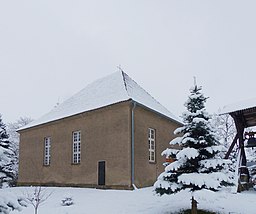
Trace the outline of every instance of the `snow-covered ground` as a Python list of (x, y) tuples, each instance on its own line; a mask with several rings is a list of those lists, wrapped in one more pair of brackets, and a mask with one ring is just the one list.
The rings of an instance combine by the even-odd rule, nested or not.
[[(92, 214), (105, 213), (117, 214), (125, 213), (134, 214), (132, 213), (149, 214), (167, 214), (177, 212), (181, 209), (186, 209), (190, 207), (191, 192), (183, 191), (173, 195), (166, 195), (159, 197), (153, 193), (153, 187), (145, 188), (133, 191), (119, 190), (102, 190), (82, 188), (57, 188), (49, 187), (46, 191), (52, 195), (39, 208), (39, 214), (84, 214), (88, 213)], [(231, 213), (256, 214), (256, 207), (255, 203), (256, 199), (256, 191), (249, 191), (235, 194), (231, 193), (230, 188), (223, 191), (215, 193), (210, 191), (204, 190), (199, 193), (195, 193), (194, 196), (199, 202), (198, 207), (200, 209), (206, 209), (218, 213)], [(22, 196), (26, 192), (33, 191), (34, 187), (17, 187), (0, 190), (0, 197), (10, 195)], [(14, 211), (10, 213), (28, 214), (33, 213), (33, 208), (30, 204), (27, 208), (23, 207), (22, 211)], [(66, 197), (72, 197), (75, 205), (67, 206), (62, 206), (61, 201)]]

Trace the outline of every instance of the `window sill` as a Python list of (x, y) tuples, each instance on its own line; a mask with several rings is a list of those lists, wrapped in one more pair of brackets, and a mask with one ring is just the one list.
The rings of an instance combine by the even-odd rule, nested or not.
[(149, 161), (149, 164), (156, 164), (156, 161)]
[(71, 163), (71, 165), (76, 165), (74, 166), (79, 165), (82, 163)]

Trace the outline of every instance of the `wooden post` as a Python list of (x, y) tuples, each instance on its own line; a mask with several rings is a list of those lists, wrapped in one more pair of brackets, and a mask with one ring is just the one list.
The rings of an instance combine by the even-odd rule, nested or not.
[(237, 136), (239, 145), (239, 149), (241, 149), (241, 159), (242, 157), (241, 165), (246, 166), (246, 157), (244, 149), (244, 140), (243, 138), (244, 130), (246, 127), (245, 120), (242, 114), (241, 113), (237, 113), (235, 114), (231, 114), (232, 118), (233, 117), (237, 131)]
[(245, 151), (244, 146), (244, 140), (243, 138), (244, 130), (247, 126), (244, 116), (241, 112), (236, 112), (235, 114), (231, 115), (233, 117), (236, 127), (237, 131), (237, 135), (239, 144), (240, 155), (238, 163), (238, 178), (239, 176), (238, 183), (238, 187), (237, 192), (240, 192), (248, 189), (249, 175), (248, 169), (247, 168), (247, 164)]
[(195, 200), (193, 196), (192, 195), (192, 200), (191, 204), (192, 204), (191, 214), (197, 214), (197, 205), (199, 203)]

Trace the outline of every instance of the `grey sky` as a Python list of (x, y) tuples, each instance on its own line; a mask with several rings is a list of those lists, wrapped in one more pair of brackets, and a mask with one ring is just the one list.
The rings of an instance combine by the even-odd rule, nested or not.
[(193, 83), (193, 76), (197, 77), (198, 84), (202, 85), (205, 94), (210, 97), (207, 106), (210, 113), (215, 112), (224, 105), (241, 100), (256, 97), (252, 91), (256, 91), (256, 59), (256, 31), (255, 27), (256, 15), (256, 1), (221, 0), (201, 1), (168, 0), (164, 1), (139, 0), (93, 1), (78, 0), (74, 1), (60, 0), (18, 0), (8, 1), (0, 0), (0, 82), (1, 86), (0, 101), (0, 111), (5, 122), (13, 122), (21, 116), (29, 116), (35, 119), (48, 112), (57, 102), (61, 102), (95, 80), (117, 71), (116, 66), (120, 64), (126, 73), (173, 113), (180, 115), (184, 109), (183, 105), (187, 98), (188, 90)]

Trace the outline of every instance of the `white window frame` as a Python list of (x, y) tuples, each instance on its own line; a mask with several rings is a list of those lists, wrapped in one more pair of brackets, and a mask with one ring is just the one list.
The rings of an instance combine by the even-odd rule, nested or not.
[(72, 157), (72, 163), (75, 164), (79, 164), (81, 161), (81, 131), (74, 131), (72, 135), (73, 142), (72, 145), (73, 154)]
[(50, 152), (51, 144), (51, 138), (49, 137), (45, 137), (44, 140), (44, 164), (45, 166), (49, 166), (50, 165), (51, 155), (51, 150)]
[(156, 130), (152, 128), (149, 128), (148, 131), (148, 158), (150, 163), (155, 163), (156, 161), (156, 151), (155, 153), (156, 149)]

